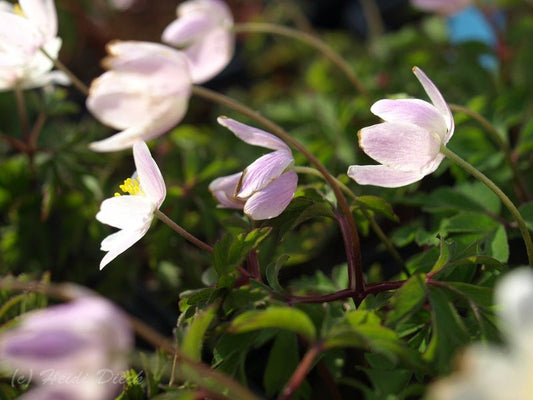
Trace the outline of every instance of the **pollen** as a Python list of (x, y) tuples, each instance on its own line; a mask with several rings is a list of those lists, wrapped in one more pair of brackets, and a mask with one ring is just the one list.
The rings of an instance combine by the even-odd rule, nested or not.
[[(121, 192), (127, 193), (131, 195), (143, 195), (144, 193), (140, 185), (139, 179), (137, 178), (138, 179), (127, 178), (124, 182), (125, 183), (119, 186), (119, 188), (123, 191)], [(122, 195), (118, 192), (117, 192), (113, 195), (117, 197)]]
[(17, 3), (14, 6), (13, 11), (15, 14), (23, 17), (25, 16), (23, 11), (22, 10), (21, 6)]

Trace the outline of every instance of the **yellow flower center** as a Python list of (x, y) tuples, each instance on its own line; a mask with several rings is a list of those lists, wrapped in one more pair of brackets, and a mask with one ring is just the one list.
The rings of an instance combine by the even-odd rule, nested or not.
[(25, 15), (21, 7), (17, 2), (14, 6), (13, 12), (17, 15), (22, 16), (20, 17), (25, 17)]
[[(140, 186), (140, 182), (138, 178), (133, 179), (131, 178), (127, 178), (124, 182), (124, 184), (120, 185), (119, 188), (125, 193), (127, 193), (131, 195), (144, 195), (144, 193), (141, 187)], [(116, 192), (113, 196), (117, 197), (122, 195), (118, 192)]]

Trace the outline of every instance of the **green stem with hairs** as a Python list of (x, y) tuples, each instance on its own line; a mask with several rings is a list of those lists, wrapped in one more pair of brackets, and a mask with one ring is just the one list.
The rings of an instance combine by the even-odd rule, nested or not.
[(171, 219), (167, 215), (160, 211), (161, 210), (155, 209), (154, 215), (168, 226), (187, 240), (201, 249), (206, 251), (213, 254), (213, 248), (209, 245), (191, 234)]
[(451, 110), (462, 113), (476, 120), (486, 131), (495, 144), (502, 150), (506, 161), (512, 170), (513, 178), (521, 195), (528, 198), (530, 197), (526, 188), (523, 178), (517, 168), (516, 164), (513, 160), (511, 148), (508, 144), (500, 135), (495, 127), (485, 118), (480, 114), (466, 107), (455, 104), (448, 104)]
[(319, 38), (311, 34), (295, 29), (271, 23), (242, 23), (234, 25), (233, 31), (237, 33), (266, 33), (278, 35), (296, 39), (313, 47), (319, 51), (341, 70), (351, 82), (358, 92), (362, 94), (367, 100), (370, 100), (370, 95), (354, 72), (352, 68), (346, 61), (346, 60), (335, 51), (325, 42)]
[(192, 91), (193, 94), (230, 108), (240, 113), (257, 122), (301, 153), (317, 168), (333, 191), (337, 200), (338, 205), (347, 221), (351, 237), (352, 244), (355, 254), (353, 260), (347, 259), (348, 265), (350, 288), (358, 292), (364, 290), (364, 282), (361, 261), (359, 237), (356, 225), (346, 199), (334, 178), (320, 161), (299, 142), (278, 125), (247, 106), (233, 99), (221, 94), (199, 86), (193, 86)]
[[(411, 275), (407, 268), (405, 262), (392, 243), (375, 220), (371, 213), (370, 214), (363, 204), (361, 210), (368, 221), (373, 231), (385, 246), (389, 253), (407, 276), (410, 277)], [(295, 166), (294, 171), (298, 173), (303, 173), (319, 177), (322, 177), (322, 174), (314, 168), (302, 166)], [(357, 202), (357, 197), (351, 190), (351, 189), (338, 179), (334, 177), (335, 180), (343, 192), (354, 201)]]
[(500, 198), (502, 202), (513, 216), (517, 223), (523, 238), (527, 250), (528, 260), (530, 265), (533, 266), (533, 244), (530, 233), (528, 230), (524, 220), (519, 211), (514, 204), (504, 192), (491, 180), (485, 175), (473, 166), (449, 149), (443, 145), (441, 145), (440, 152), (461, 167), (466, 171), (486, 185), (490, 189)]

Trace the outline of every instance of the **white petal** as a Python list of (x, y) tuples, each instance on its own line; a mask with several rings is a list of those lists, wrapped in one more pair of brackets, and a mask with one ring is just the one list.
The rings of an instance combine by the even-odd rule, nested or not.
[(57, 35), (57, 15), (54, 0), (19, 0), (19, 3), (24, 14), (42, 33), (46, 41), (51, 39)]
[(101, 244), (101, 249), (108, 252), (101, 261), (100, 265), (100, 269), (102, 269), (110, 262), (130, 247), (144, 236), (149, 229), (149, 225), (137, 230), (122, 230), (110, 235), (103, 240)]
[(290, 148), (279, 138), (272, 134), (254, 127), (249, 126), (224, 116), (221, 116), (217, 118), (218, 123), (232, 131), (239, 139), (249, 144), (275, 150), (285, 150), (290, 151)]
[(412, 124), (404, 123), (395, 123), (383, 122), (383, 123), (363, 128), (359, 133), (359, 144), (365, 153), (378, 162), (394, 169), (404, 171), (424, 171), (435, 159), (440, 152), (440, 142), (436, 136), (428, 131)]
[(106, 199), (102, 203), (99, 211), (96, 216), (97, 220), (105, 224), (121, 229), (137, 229), (145, 226), (149, 226), (153, 218), (153, 213), (155, 209), (155, 205), (149, 197), (140, 195), (124, 195)]
[(444, 138), (447, 133), (447, 125), (441, 113), (431, 104), (425, 101), (417, 99), (399, 99), (395, 100), (383, 99), (373, 104), (370, 111), (387, 122), (411, 123), (431, 132), (437, 133), (440, 138)]
[(249, 165), (243, 172), (240, 186), (238, 189), (237, 198), (246, 199), (255, 192), (264, 188), (279, 177), (294, 161), (291, 153), (285, 150), (279, 150), (262, 156)]
[(365, 166), (353, 165), (349, 167), (347, 175), (361, 185), (370, 185), (393, 188), (407, 185), (421, 180), (426, 175), (422, 173), (414, 171), (407, 172), (395, 170), (382, 165), (369, 165)]
[(261, 220), (273, 218), (279, 216), (285, 209), (293, 198), (295, 192), (297, 187), (297, 175), (294, 171), (290, 171), (283, 174), (269, 185), (260, 191), (253, 194), (246, 202), (244, 209), (244, 213), (248, 215), (255, 220)]
[(158, 209), (166, 197), (166, 187), (161, 173), (155, 161), (152, 157), (146, 143), (139, 141), (134, 143), (133, 148), (134, 161), (139, 178), (141, 187), (145, 193), (157, 206)]
[(194, 16), (178, 18), (166, 27), (162, 35), (162, 42), (175, 46), (180, 47), (188, 45), (194, 40), (196, 40), (206, 34), (211, 29), (213, 29), (213, 20), (210, 18), (206, 18), (205, 15), (194, 15)]

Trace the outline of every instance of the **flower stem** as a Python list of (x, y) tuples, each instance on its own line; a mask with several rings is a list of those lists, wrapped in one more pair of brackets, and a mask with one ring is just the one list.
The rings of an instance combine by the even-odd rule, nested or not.
[[(385, 246), (389, 253), (407, 276), (410, 277), (411, 275), (403, 259), (387, 236), (378, 224), (372, 214), (368, 212), (364, 205), (361, 205), (361, 210), (363, 214), (368, 221), (373, 231)], [(319, 171), (311, 167), (299, 166), (294, 166), (294, 171), (298, 173), (303, 173), (320, 177), (322, 176)], [(350, 188), (337, 178), (333, 177), (340, 188), (346, 195), (356, 202), (358, 200), (356, 195), (352, 192)]]
[(514, 204), (509, 198), (496, 184), (480, 171), (449, 149), (443, 145), (441, 145), (440, 152), (482, 182), (498, 196), (509, 211), (514, 217), (520, 229), (527, 251), (529, 264), (533, 267), (533, 243), (531, 237), (524, 220), (519, 211)]
[(41, 52), (49, 59), (52, 61), (56, 68), (64, 72), (69, 78), (72, 83), (80, 92), (86, 96), (90, 95), (89, 94), (89, 90), (87, 86), (73, 73), (58, 59), (53, 57), (43, 48), (40, 48)]
[(480, 114), (464, 106), (453, 104), (448, 104), (451, 110), (463, 113), (479, 122), (483, 127), (498, 147), (503, 151), (505, 159), (512, 171), (514, 180), (518, 190), (519, 197), (531, 198), (526, 188), (524, 181), (513, 160), (511, 149), (506, 141), (502, 139), (495, 127), (485, 118)]
[(27, 142), (30, 134), (28, 121), (26, 109), (24, 101), (24, 97), (23, 90), (19, 86), (15, 86), (14, 91), (19, 117), (23, 133), (23, 137), (25, 142)]
[(156, 210), (154, 213), (160, 220), (187, 240), (198, 247), (210, 253), (213, 253), (213, 248), (209, 245), (191, 234), (171, 219), (165, 214), (159, 210)]
[[(318, 159), (311, 153), (299, 142), (278, 125), (258, 113), (247, 106), (237, 101), (226, 96), (208, 89), (198, 86), (193, 86), (191, 93), (233, 109), (238, 112), (254, 120), (265, 127), (271, 132), (300, 152), (313, 164), (322, 175), (333, 191), (337, 200), (338, 204), (346, 218), (349, 228), (354, 254), (353, 260), (347, 259), (349, 268), (348, 271), (350, 289), (356, 290), (358, 292), (364, 290), (364, 284), (361, 260), (359, 236), (351, 211), (346, 200), (335, 179)], [(346, 254), (351, 254), (348, 250)]]
[(351, 82), (358, 92), (362, 94), (367, 100), (370, 100), (370, 95), (354, 72), (352, 68), (346, 61), (346, 60), (335, 51), (325, 42), (319, 38), (311, 34), (295, 29), (271, 23), (241, 23), (234, 26), (233, 30), (237, 33), (249, 32), (266, 33), (274, 34), (292, 38), (308, 44), (318, 50), (341, 70)]

